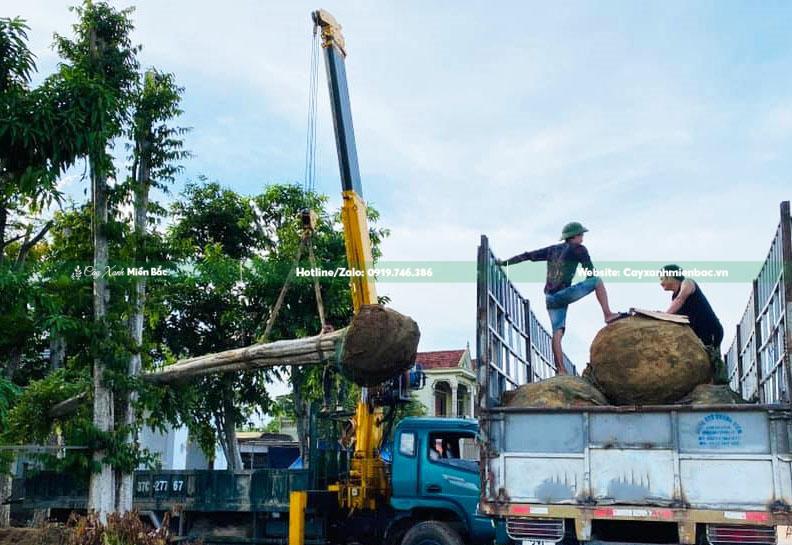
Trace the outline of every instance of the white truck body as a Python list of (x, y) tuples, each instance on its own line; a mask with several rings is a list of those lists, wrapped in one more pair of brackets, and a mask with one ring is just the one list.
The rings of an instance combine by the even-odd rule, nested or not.
[[(481, 458), (481, 494), (479, 510), (495, 518), (505, 518), (508, 535), (518, 542), (570, 543), (668, 543), (726, 545), (745, 543), (768, 545), (776, 543), (776, 526), (792, 526), (792, 422), (790, 352), (792, 341), (792, 223), (788, 201), (781, 204), (781, 219), (766, 259), (753, 285), (748, 304), (725, 359), (732, 388), (752, 403), (741, 405), (614, 406), (559, 409), (509, 408), (498, 406), (504, 391), (554, 375), (549, 334), (541, 327), (527, 299), (521, 296), (482, 236), (478, 259), (478, 293), (477, 340)], [(567, 371), (576, 371), (571, 362), (565, 361)]]

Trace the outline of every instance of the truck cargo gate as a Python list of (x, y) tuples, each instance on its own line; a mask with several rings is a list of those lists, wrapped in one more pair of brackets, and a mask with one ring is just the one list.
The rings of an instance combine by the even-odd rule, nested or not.
[(744, 313), (736, 328), (735, 336), (725, 357), (730, 380), (730, 386), (747, 400), (763, 403), (789, 403), (792, 375), (790, 371), (790, 351), (788, 347), (792, 345), (792, 268), (792, 221), (789, 201), (783, 201), (780, 207), (780, 220), (766, 258), (757, 277), (753, 282), (750, 296)]
[(792, 524), (792, 378), (789, 348), (792, 344), (792, 221), (789, 203), (784, 202), (768, 255), (752, 285), (751, 295), (725, 359), (732, 387), (753, 404), (741, 405), (610, 406), (556, 409), (499, 407), (503, 392), (554, 375), (550, 336), (539, 324), (527, 299), (521, 295), (497, 261), (484, 235), (478, 250), (477, 342), (481, 460), (480, 511), (504, 522), (512, 538), (587, 543), (622, 540), (631, 543), (704, 543), (749, 542), (768, 545), (775, 543), (775, 526)]
[[(498, 266), (486, 236), (482, 235), (478, 253), (477, 284), (477, 354), (480, 372), (486, 388), (480, 391), (480, 406), (484, 408), (496, 406), (504, 392), (523, 384), (538, 381), (556, 375), (551, 344), (552, 337), (538, 320), (531, 307), (529, 300), (521, 295), (502, 268)], [(570, 374), (576, 374), (575, 365), (564, 355), (565, 369)]]

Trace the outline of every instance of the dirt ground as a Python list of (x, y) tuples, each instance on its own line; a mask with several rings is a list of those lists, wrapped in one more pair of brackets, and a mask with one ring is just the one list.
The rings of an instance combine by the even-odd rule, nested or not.
[[(68, 537), (66, 531), (61, 528), (32, 529), (28, 528), (12, 528), (8, 529), (0, 529), (0, 545), (67, 545), (68, 541)], [(778, 545), (792, 545), (792, 527), (782, 527), (778, 527)]]
[(49, 528), (12, 528), (0, 529), (0, 545), (66, 545), (68, 541), (68, 535), (64, 528), (51, 527)]

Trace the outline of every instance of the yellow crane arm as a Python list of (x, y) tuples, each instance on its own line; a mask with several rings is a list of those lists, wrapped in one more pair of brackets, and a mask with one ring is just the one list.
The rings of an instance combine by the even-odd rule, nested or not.
[(324, 52), (336, 140), (343, 195), (342, 218), (348, 264), (353, 274), (351, 280), (352, 297), (355, 313), (363, 304), (376, 304), (378, 301), (373, 277), (368, 275), (373, 263), (367, 216), (367, 207), (362, 195), (362, 191), (345, 69), (346, 47), (340, 24), (326, 10), (317, 10), (312, 15), (315, 27), (321, 30), (322, 45)]
[[(373, 276), (368, 274), (373, 265), (372, 251), (367, 218), (367, 207), (363, 197), (347, 83), (345, 61), (347, 53), (341, 26), (332, 15), (323, 10), (316, 10), (312, 15), (315, 31), (320, 30), (330, 96), (343, 196), (342, 219), (348, 265), (353, 274), (350, 278), (353, 307), (356, 314), (362, 305), (378, 303)], [(375, 407), (369, 398), (368, 388), (364, 388), (357, 406), (353, 423), (355, 428), (355, 450), (351, 461), (348, 479), (331, 487), (338, 492), (341, 506), (351, 509), (375, 509), (381, 501), (387, 501), (389, 490), (385, 466), (379, 455), (378, 449), (382, 439), (383, 412), (381, 407)], [(300, 497), (295, 496), (295, 509), (299, 511)], [(300, 533), (295, 529), (295, 536)]]

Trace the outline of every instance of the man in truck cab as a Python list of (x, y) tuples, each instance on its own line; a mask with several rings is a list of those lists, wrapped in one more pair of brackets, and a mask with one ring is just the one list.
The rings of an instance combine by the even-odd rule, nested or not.
[(713, 368), (714, 382), (720, 384), (728, 383), (727, 373), (721, 357), (720, 347), (724, 336), (723, 328), (706, 297), (697, 283), (690, 279), (684, 277), (682, 268), (674, 264), (670, 264), (663, 267), (660, 277), (660, 283), (663, 290), (672, 292), (672, 301), (666, 312), (670, 314), (684, 315), (688, 317), (692, 329), (705, 346), (710, 357)]
[[(606, 290), (601, 278), (594, 275), (594, 268), (586, 247), (582, 244), (584, 233), (589, 231), (578, 222), (570, 222), (563, 227), (561, 237), (562, 243), (523, 253), (502, 261), (498, 260), (498, 265), (510, 265), (526, 261), (547, 261), (547, 272), (545, 288), (546, 303), (552, 326), (552, 347), (557, 375), (567, 374), (563, 363), (562, 338), (564, 334), (567, 308), (571, 304), (594, 291), (601, 307), (605, 322), (609, 323), (621, 316), (611, 311)], [(586, 272), (586, 279), (573, 285), (571, 283), (579, 264)]]

